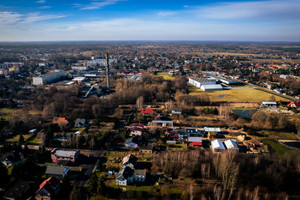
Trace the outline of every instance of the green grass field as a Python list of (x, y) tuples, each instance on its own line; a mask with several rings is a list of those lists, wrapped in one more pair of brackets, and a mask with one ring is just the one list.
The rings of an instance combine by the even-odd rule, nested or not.
[(269, 139), (267, 140), (263, 140), (264, 143), (269, 145), (277, 155), (282, 156), (280, 157), (285, 156), (283, 155), (289, 152), (293, 150), (289, 148), (280, 143), (273, 140), (269, 140)]
[(260, 138), (275, 139), (291, 140), (295, 140), (299, 138), (295, 135), (295, 134), (287, 132), (283, 132), (269, 131), (258, 131), (259, 134), (264, 136), (260, 137)]
[(169, 72), (160, 72), (156, 74), (158, 75), (156, 76), (161, 76), (166, 80), (173, 80), (176, 78), (171, 76), (167, 73)]
[(38, 138), (34, 137), (33, 137), (32, 138), (27, 141), (27, 142), (31, 144), (35, 144), (40, 143), (40, 140)]
[[(19, 140), (20, 134), (17, 135), (12, 138), (6, 139), (6, 142), (18, 142)], [(31, 137), (33, 136), (30, 134), (25, 134), (27, 135), (23, 135), (24, 139), (24, 141), (26, 141)]]
[(8, 121), (10, 117), (10, 114), (18, 109), (1, 108), (0, 111), (0, 120), (2, 118), (6, 121)]
[(279, 96), (273, 95), (273, 94), (251, 88), (249, 86), (239, 87), (235, 87), (230, 90), (221, 90), (205, 92), (198, 88), (194, 86), (190, 85), (188, 85), (189, 93), (191, 95), (199, 95), (205, 93), (209, 96), (211, 102), (257, 102), (268, 101), (271, 96), (275, 96), (277, 102), (278, 101), (284, 101), (289, 102), (290, 100), (284, 98)]

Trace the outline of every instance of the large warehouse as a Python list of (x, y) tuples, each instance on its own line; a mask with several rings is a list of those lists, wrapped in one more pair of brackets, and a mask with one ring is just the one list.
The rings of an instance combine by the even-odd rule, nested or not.
[(219, 90), (223, 90), (223, 88), (220, 84), (216, 84), (216, 79), (211, 79), (213, 78), (208, 79), (204, 78), (189, 78), (189, 83), (199, 88), (204, 91), (210, 91)]

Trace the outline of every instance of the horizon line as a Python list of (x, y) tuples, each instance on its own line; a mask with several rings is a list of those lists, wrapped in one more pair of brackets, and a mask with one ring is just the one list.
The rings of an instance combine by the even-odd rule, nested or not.
[(32, 40), (24, 41), (1, 41), (0, 39), (0, 43), (45, 43), (70, 42), (248, 42), (267, 43), (300, 43), (300, 40), (291, 41), (287, 40), (42, 40), (30, 41)]

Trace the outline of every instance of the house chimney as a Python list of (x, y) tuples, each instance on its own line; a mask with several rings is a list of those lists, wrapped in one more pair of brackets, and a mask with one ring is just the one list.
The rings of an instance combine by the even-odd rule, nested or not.
[(110, 84), (109, 69), (109, 55), (110, 54), (106, 53), (106, 69), (107, 83), (107, 87), (109, 91), (110, 89)]

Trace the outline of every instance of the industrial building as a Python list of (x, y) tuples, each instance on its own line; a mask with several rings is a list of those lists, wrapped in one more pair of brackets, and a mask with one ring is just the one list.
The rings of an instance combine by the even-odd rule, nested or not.
[(219, 84), (216, 83), (216, 79), (210, 78), (209, 79), (205, 78), (189, 78), (189, 83), (199, 88), (204, 91), (210, 91), (219, 90), (223, 90), (223, 87)]
[(33, 77), (33, 81), (32, 84), (35, 85), (45, 85), (57, 82), (62, 79), (62, 78), (66, 76), (66, 73), (63, 71), (55, 71), (57, 72), (52, 72), (45, 75), (37, 76), (38, 77)]

